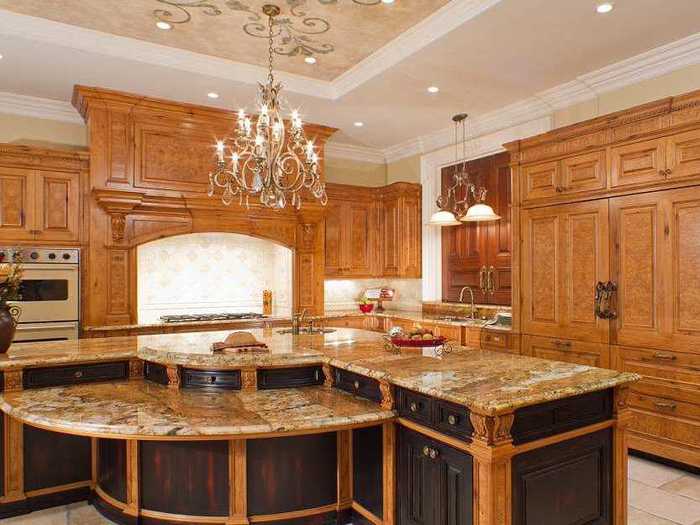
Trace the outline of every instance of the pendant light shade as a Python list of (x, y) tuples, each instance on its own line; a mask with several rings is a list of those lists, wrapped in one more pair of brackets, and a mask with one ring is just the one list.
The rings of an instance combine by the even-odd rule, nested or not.
[(501, 217), (495, 213), (491, 206), (484, 203), (476, 203), (469, 208), (464, 216), (460, 220), (463, 222), (480, 222), (495, 221), (501, 219)]
[(439, 210), (432, 215), (428, 223), (433, 226), (455, 226), (461, 224), (456, 218), (452, 212), (444, 210)]

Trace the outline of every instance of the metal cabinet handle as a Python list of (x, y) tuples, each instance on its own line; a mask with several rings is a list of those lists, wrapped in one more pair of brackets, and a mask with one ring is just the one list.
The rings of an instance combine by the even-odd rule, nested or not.
[(486, 274), (487, 270), (486, 266), (482, 266), (480, 270), (479, 277), (479, 285), (482, 292), (483, 293), (487, 292), (486, 291)]
[(673, 361), (677, 359), (676, 355), (660, 352), (658, 352), (653, 355), (654, 359), (670, 361)]
[(568, 348), (572, 346), (572, 345), (571, 341), (567, 341), (555, 340), (554, 343), (555, 346), (560, 347), (564, 347)]
[(675, 410), (677, 406), (675, 403), (665, 402), (654, 402), (655, 407), (656, 407), (660, 409), (671, 410), (671, 411)]
[(447, 420), (450, 425), (455, 426), (457, 423), (457, 417), (454, 415), (450, 414), (447, 419)]
[(666, 176), (671, 175), (673, 170), (670, 168), (665, 170), (665, 174)]
[(81, 371), (76, 371), (74, 374), (74, 378), (79, 379), (83, 377), (83, 372)]
[(215, 383), (216, 381), (216, 377), (214, 376), (210, 376), (207, 378), (207, 382), (211, 384)]
[(666, 170), (662, 170), (664, 169), (660, 170), (659, 169), (658, 173), (660, 176), (665, 177), (666, 175)]
[(430, 455), (430, 449), (428, 446), (424, 446), (422, 450), (424, 456), (429, 457)]
[(555, 187), (556, 192), (558, 193), (562, 193), (563, 191), (563, 187), (558, 185), (558, 186)]
[(417, 403), (413, 402), (411, 402), (409, 406), (410, 411), (413, 412), (417, 412), (418, 408), (418, 407)]
[(606, 320), (612, 320), (617, 318), (617, 312), (614, 306), (618, 289), (616, 283), (611, 281), (604, 283), (599, 281), (595, 286), (594, 311), (596, 317)]
[(436, 449), (431, 448), (429, 454), (430, 452), (430, 457), (431, 459), (435, 459), (438, 457), (439, 453)]
[(359, 381), (355, 380), (353, 385), (355, 390), (358, 390), (360, 388), (360, 384)]

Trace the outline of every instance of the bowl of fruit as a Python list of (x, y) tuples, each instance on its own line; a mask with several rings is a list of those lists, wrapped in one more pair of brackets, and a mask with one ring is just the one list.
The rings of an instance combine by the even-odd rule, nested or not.
[(392, 343), (401, 347), (416, 347), (420, 348), (440, 346), (445, 343), (446, 338), (442, 336), (435, 336), (432, 330), (416, 326), (408, 333), (402, 333), (391, 337)]

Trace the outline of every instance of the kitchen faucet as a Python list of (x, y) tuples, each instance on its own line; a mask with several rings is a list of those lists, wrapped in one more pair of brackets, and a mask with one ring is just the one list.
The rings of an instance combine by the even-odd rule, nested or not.
[(474, 294), (472, 288), (469, 286), (464, 286), (460, 291), (459, 298), (459, 302), (462, 303), (464, 302), (464, 294), (465, 290), (469, 291), (471, 298), (470, 317), (473, 321), (475, 318), (475, 307)]
[(300, 335), (300, 329), (301, 325), (307, 314), (307, 310), (303, 309), (301, 312), (296, 314), (292, 316), (292, 334), (296, 335)]

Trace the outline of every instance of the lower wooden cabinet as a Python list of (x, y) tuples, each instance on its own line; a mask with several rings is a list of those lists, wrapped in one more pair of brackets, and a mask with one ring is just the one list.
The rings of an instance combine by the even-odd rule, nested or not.
[(398, 484), (397, 503), (397, 521), (399, 525), (471, 525), (473, 521), (473, 461), (471, 456), (413, 431), (400, 427), (398, 431), (398, 447), (397, 478), (402, 482)]
[(528, 356), (604, 368), (610, 368), (610, 354), (609, 345), (605, 344), (576, 341), (557, 338), (550, 338), (537, 336), (523, 335), (521, 341), (521, 354)]
[(381, 330), (381, 319), (374, 316), (356, 315), (358, 316), (349, 316), (329, 319), (325, 321), (324, 325), (330, 327), (353, 328), (375, 331), (373, 330)]

